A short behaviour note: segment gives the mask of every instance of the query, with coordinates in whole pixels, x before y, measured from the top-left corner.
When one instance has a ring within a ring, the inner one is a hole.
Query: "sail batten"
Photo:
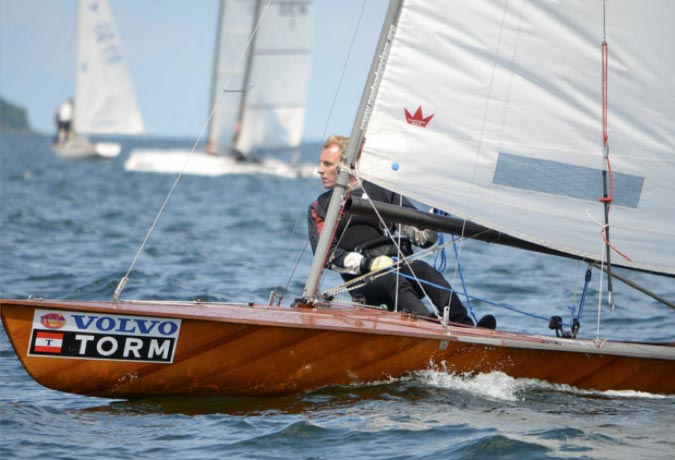
[[[563,252],[595,260],[603,259],[602,148],[601,44],[603,37],[602,1],[530,2],[455,2],[452,9],[439,8],[436,1],[426,0],[404,3],[372,107],[358,173],[360,177],[491,229]],[[675,72],[675,59],[667,49],[675,40],[675,33],[670,23],[675,14],[675,5],[665,0],[657,0],[644,7],[626,0],[614,0],[607,6],[606,34],[609,45],[608,88],[608,119],[613,181],[613,199],[609,220],[613,245],[632,260],[612,258],[618,265],[675,275],[675,204],[670,197],[675,193],[675,133],[671,127],[675,116],[675,87],[670,79]]]

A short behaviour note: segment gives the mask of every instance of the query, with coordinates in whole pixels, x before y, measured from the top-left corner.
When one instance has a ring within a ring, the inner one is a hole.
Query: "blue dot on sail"
[[[400,166],[398,162],[393,162],[391,165],[392,170],[396,171],[398,170]]]

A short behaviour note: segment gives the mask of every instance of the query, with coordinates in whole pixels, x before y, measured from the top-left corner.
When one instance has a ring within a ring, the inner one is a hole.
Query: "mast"
[[[220,54],[220,48],[222,40],[223,24],[223,19],[226,8],[225,1],[227,0],[220,0],[218,11],[218,19],[213,66],[215,71],[212,73],[211,92],[210,110],[214,110],[218,100],[219,88],[218,62]],[[216,138],[215,117],[211,117],[209,123],[207,146],[207,152],[210,154],[215,154],[217,147],[218,139]]]
[[[343,154],[340,165],[336,185],[331,196],[326,217],[303,294],[302,301],[306,303],[312,303],[317,293],[319,281],[327,259],[339,215],[339,211],[345,200],[350,177],[350,171],[353,167],[363,141],[363,134],[368,123],[368,118],[372,108],[372,103],[377,92],[380,79],[386,63],[392,37],[398,21],[403,0],[390,0],[388,8],[378,41],[376,50],[351,132],[350,140],[346,150]]]
[[[251,26],[251,32],[253,34],[248,51],[242,89],[243,93],[241,98],[236,120],[233,129],[231,151],[237,150],[237,146],[239,135],[241,131],[245,110],[248,102],[250,82],[253,60],[257,39],[256,27],[259,21],[261,0],[256,0],[255,9]]]
[[[80,132],[79,123],[82,117],[78,115],[78,110],[81,104],[81,91],[77,91],[81,86],[80,79],[81,81],[80,71],[82,64],[83,54],[84,26],[84,13],[85,5],[84,0],[79,0],[78,4],[77,21],[77,27],[76,50],[77,50],[75,66],[75,84],[73,98],[74,102],[73,113],[72,112],[73,121],[72,131],[76,133]]]

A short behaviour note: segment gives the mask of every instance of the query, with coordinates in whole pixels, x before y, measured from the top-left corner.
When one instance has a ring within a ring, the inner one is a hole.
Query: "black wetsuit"
[[[423,283],[424,293],[416,281],[405,277],[398,277],[393,273],[378,277],[364,286],[351,291],[353,299],[363,296],[367,305],[387,305],[388,310],[394,310],[398,285],[398,300],[401,310],[424,316],[434,316],[422,301],[425,291],[441,316],[445,306],[450,305],[450,321],[468,325],[474,324],[458,296],[453,292],[451,297],[449,284],[441,274],[424,261],[416,260],[409,263],[416,277],[442,287],[438,288]],[[387,239],[383,228],[377,217],[358,216],[345,212],[341,217],[332,244],[328,263],[328,267],[339,272],[344,280],[348,281],[362,274],[365,269],[364,258],[380,255],[396,256],[396,246]],[[310,206],[308,214],[308,232],[313,251],[316,250],[332,191],[321,194]],[[351,191],[351,196],[366,197],[371,200],[413,208],[413,204],[406,198],[365,181],[362,187]],[[411,275],[411,270],[404,262],[400,267],[400,272],[406,275]],[[402,245],[404,252],[412,253],[409,245]],[[393,226],[389,230],[393,234]]]

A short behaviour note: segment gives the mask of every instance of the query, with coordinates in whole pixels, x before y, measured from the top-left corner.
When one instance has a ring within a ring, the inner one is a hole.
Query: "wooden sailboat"
[[[78,42],[73,129],[72,135],[65,139],[54,144],[53,149],[58,156],[64,158],[76,158],[95,157],[110,158],[118,156],[121,150],[120,144],[113,142],[91,142],[87,135],[128,135],[141,134],[144,129],[143,121],[138,106],[128,68],[123,54],[120,37],[111,11],[106,0],[80,0],[78,10]]]
[[[205,175],[240,174],[265,174],[293,177],[309,177],[315,168],[297,163],[302,136],[311,64],[314,15],[313,1],[280,0],[272,3],[261,0],[221,0],[218,18],[210,106],[207,146],[205,151],[137,149],[133,151],[125,163],[125,169],[132,171]],[[274,152],[293,151],[288,161],[282,161]]]
[[[329,301],[320,294],[319,283],[340,209],[348,203],[349,175],[364,178],[499,232],[494,241],[599,263],[606,263],[608,242],[632,257],[612,262],[621,267],[674,276],[673,229],[665,220],[675,215],[669,197],[674,187],[665,169],[673,170],[674,135],[667,122],[673,118],[672,85],[668,79],[675,69],[667,46],[675,36],[667,21],[674,6],[664,0],[643,8],[628,1],[613,1],[605,19],[602,2],[529,3],[525,2],[455,2],[453,9],[438,9],[437,1],[391,1],[376,54],[303,297],[287,306],[271,305],[118,300],[122,282],[112,302],[53,301],[38,299],[1,301],[3,324],[24,367],[35,380],[53,389],[87,395],[127,398],[163,395],[281,395],[327,386],[376,382],[431,368],[457,373],[503,372],[517,378],[532,378],[589,389],[635,390],[675,395],[675,343],[616,342],[600,339],[532,335],[452,325],[443,318],[438,320]],[[598,243],[603,218],[605,202],[585,199],[583,180],[565,193],[556,182],[602,165],[603,133],[591,116],[576,118],[592,102],[602,105],[601,86],[588,81],[581,91],[569,88],[602,73],[584,69],[602,61],[589,51],[603,36],[603,21],[622,65],[609,68],[609,75],[617,74],[607,114],[620,125],[612,132],[615,182],[611,241]],[[529,169],[533,162],[552,188],[545,189]],[[558,130],[582,123],[578,136],[560,135]],[[622,191],[628,174],[647,179]],[[566,161],[539,157],[562,151]],[[635,86],[641,75],[649,78],[649,85]],[[554,60],[547,66],[538,61],[542,54]],[[646,225],[639,230],[629,220],[637,218]],[[455,52],[441,61],[438,53]],[[467,236],[465,224],[456,231]],[[546,219],[556,230],[539,223]]]

